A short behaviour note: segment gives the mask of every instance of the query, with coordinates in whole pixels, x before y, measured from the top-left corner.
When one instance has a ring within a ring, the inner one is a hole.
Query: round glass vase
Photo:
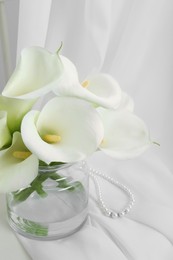
[[[80,163],[69,164],[65,164],[50,166],[39,166],[38,175],[32,183],[26,188],[13,192],[7,194],[7,210],[9,223],[12,229],[24,236],[35,239],[44,240],[49,240],[62,238],[72,234],[80,229],[87,219],[88,211],[88,182],[89,178],[87,166],[85,162],[78,162]]]

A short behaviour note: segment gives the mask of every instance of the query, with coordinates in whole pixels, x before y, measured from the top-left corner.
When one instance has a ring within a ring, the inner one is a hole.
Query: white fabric
[[[45,242],[35,241],[20,237],[21,241],[33,260],[54,260],[59,257],[65,260],[70,259],[76,259],[93,260],[98,259],[103,260],[108,259],[112,260],[116,259],[121,260],[129,259],[142,260],[169,260],[173,259],[173,237],[172,233],[173,227],[172,189],[173,183],[173,177],[170,172],[165,169],[163,164],[158,162],[150,151],[146,155],[134,160],[122,161],[116,161],[100,153],[93,156],[89,161],[89,165],[102,172],[108,174],[131,188],[131,190],[135,193],[136,203],[132,211],[126,217],[119,219],[111,219],[102,215],[92,198],[96,198],[94,186],[91,179],[90,188],[91,194],[89,212],[90,212],[89,219],[81,231],[67,238],[55,241]],[[102,189],[104,198],[107,204],[115,210],[119,209],[125,205],[127,199],[122,191],[99,178]],[[151,155],[153,160],[150,161]]]
[[[173,152],[172,137],[173,128],[172,111],[173,106],[172,99],[173,36],[172,23],[173,25],[173,0],[106,0],[85,0],[81,1],[55,0],[44,1],[38,0],[22,0],[20,6],[18,44],[18,55],[24,46],[39,45],[45,47],[54,52],[60,45],[61,41],[64,43],[62,53],[73,61],[78,68],[81,81],[90,73],[97,71],[107,72],[114,76],[124,90],[134,98],[136,112],[148,125],[153,139],[161,144],[160,148],[154,145],[149,151],[139,158],[126,161],[116,161],[102,154],[94,155],[89,162],[93,167],[113,176],[118,180],[129,186],[135,194],[136,200],[135,206],[131,213],[124,218],[112,220],[103,216],[97,208],[91,199],[90,204],[90,216],[86,224],[81,231],[72,236],[62,240],[47,242],[36,241],[18,237],[21,243],[33,260],[54,260],[60,258],[65,259],[88,260],[97,259],[104,260],[108,258],[112,260],[118,259],[151,260],[173,260],[173,204],[172,200],[173,194],[173,180],[172,173],[173,167],[172,156]],[[126,199],[118,189],[113,189],[104,181],[102,186],[109,204],[115,209],[122,206]],[[13,259],[20,260],[16,253]],[[95,192],[91,184],[91,195]]]
[[[144,155],[137,159],[124,161],[116,161],[100,153],[96,154],[88,160],[89,165],[102,172],[108,174],[131,188],[135,195],[136,201],[135,205],[131,212],[125,217],[117,219],[111,219],[102,215],[95,203],[93,196],[95,199],[95,190],[91,179],[90,188],[89,218],[87,222],[79,232],[69,237],[60,240],[50,241],[41,241],[31,240],[18,235],[19,240],[33,260],[55,260],[59,258],[66,260],[70,259],[85,260],[93,260],[97,259],[104,260],[108,258],[112,260],[116,259],[121,260],[130,259],[137,260],[172,260],[173,256],[173,237],[172,233],[173,227],[173,206],[172,200],[173,192],[172,188],[173,184],[173,176],[163,163],[158,161],[157,157],[154,156],[153,151],[149,151]],[[108,183],[99,179],[102,189],[104,198],[106,203],[115,210],[119,210],[128,200],[122,191]],[[3,232],[6,242],[12,251],[6,251],[5,257],[10,256],[15,247],[16,252],[13,255],[15,260],[20,260],[28,259],[28,256],[22,255],[22,251],[17,243],[12,236],[12,232],[5,230],[9,227],[5,227]],[[0,244],[3,245],[3,239]],[[10,257],[3,259],[11,259]],[[1,254],[4,254],[2,249]]]

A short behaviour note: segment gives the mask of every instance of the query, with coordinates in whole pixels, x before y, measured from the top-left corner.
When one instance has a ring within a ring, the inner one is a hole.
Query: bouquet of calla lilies
[[[141,119],[134,114],[134,105],[132,100],[126,93],[122,91],[119,85],[113,77],[107,74],[100,73],[100,74],[89,76],[81,82],[79,80],[77,70],[74,64],[67,58],[60,54],[60,49],[55,53],[51,53],[45,49],[40,47],[30,47],[23,50],[19,61],[14,71],[2,92],[0,99],[0,192],[5,192],[15,191],[28,185],[35,179],[38,173],[38,168],[40,164],[50,165],[55,162],[60,163],[71,163],[83,160],[94,153],[100,150],[114,158],[121,159],[125,159],[132,158],[139,155],[147,149],[152,144],[147,127]],[[39,99],[51,96],[45,104],[40,109],[36,109]]]

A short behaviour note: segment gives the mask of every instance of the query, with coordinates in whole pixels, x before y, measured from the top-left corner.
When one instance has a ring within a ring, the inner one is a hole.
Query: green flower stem
[[[62,189],[66,189],[69,191],[73,191],[76,189],[83,189],[83,187],[81,183],[79,182],[78,181],[73,183],[73,185],[70,184],[61,176],[55,172],[52,172],[43,174],[45,173],[40,174],[34,179],[30,185],[30,187],[28,187],[20,191],[13,192],[14,200],[17,202],[22,202],[26,200],[32,193],[36,191],[39,196],[43,198],[47,196],[47,194],[44,190],[43,184],[47,179],[51,179],[57,182],[57,187]]]
[[[27,187],[29,188],[26,188],[19,192],[17,191],[18,192],[13,192],[13,194],[15,201],[17,201],[21,202],[26,200],[34,191],[35,190],[31,187]]]
[[[47,236],[48,234],[48,227],[35,222],[24,219],[23,218],[21,223],[20,217],[18,217],[19,227],[21,229],[25,232],[29,234],[35,235],[40,237]]]

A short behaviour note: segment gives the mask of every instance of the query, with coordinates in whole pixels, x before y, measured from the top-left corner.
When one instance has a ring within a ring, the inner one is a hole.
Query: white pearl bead
[[[112,178],[111,177],[100,172],[94,169],[90,168],[90,176],[93,178],[98,198],[99,206],[102,211],[103,212],[104,212],[106,216],[108,216],[112,218],[119,217],[121,217],[128,213],[132,207],[135,201],[134,195],[129,188],[122,184],[118,181],[116,181]],[[117,213],[113,211],[110,210],[105,204],[103,200],[102,195],[101,188],[98,181],[97,176],[102,178],[121,189],[127,194],[129,198],[129,202],[125,209]]]

